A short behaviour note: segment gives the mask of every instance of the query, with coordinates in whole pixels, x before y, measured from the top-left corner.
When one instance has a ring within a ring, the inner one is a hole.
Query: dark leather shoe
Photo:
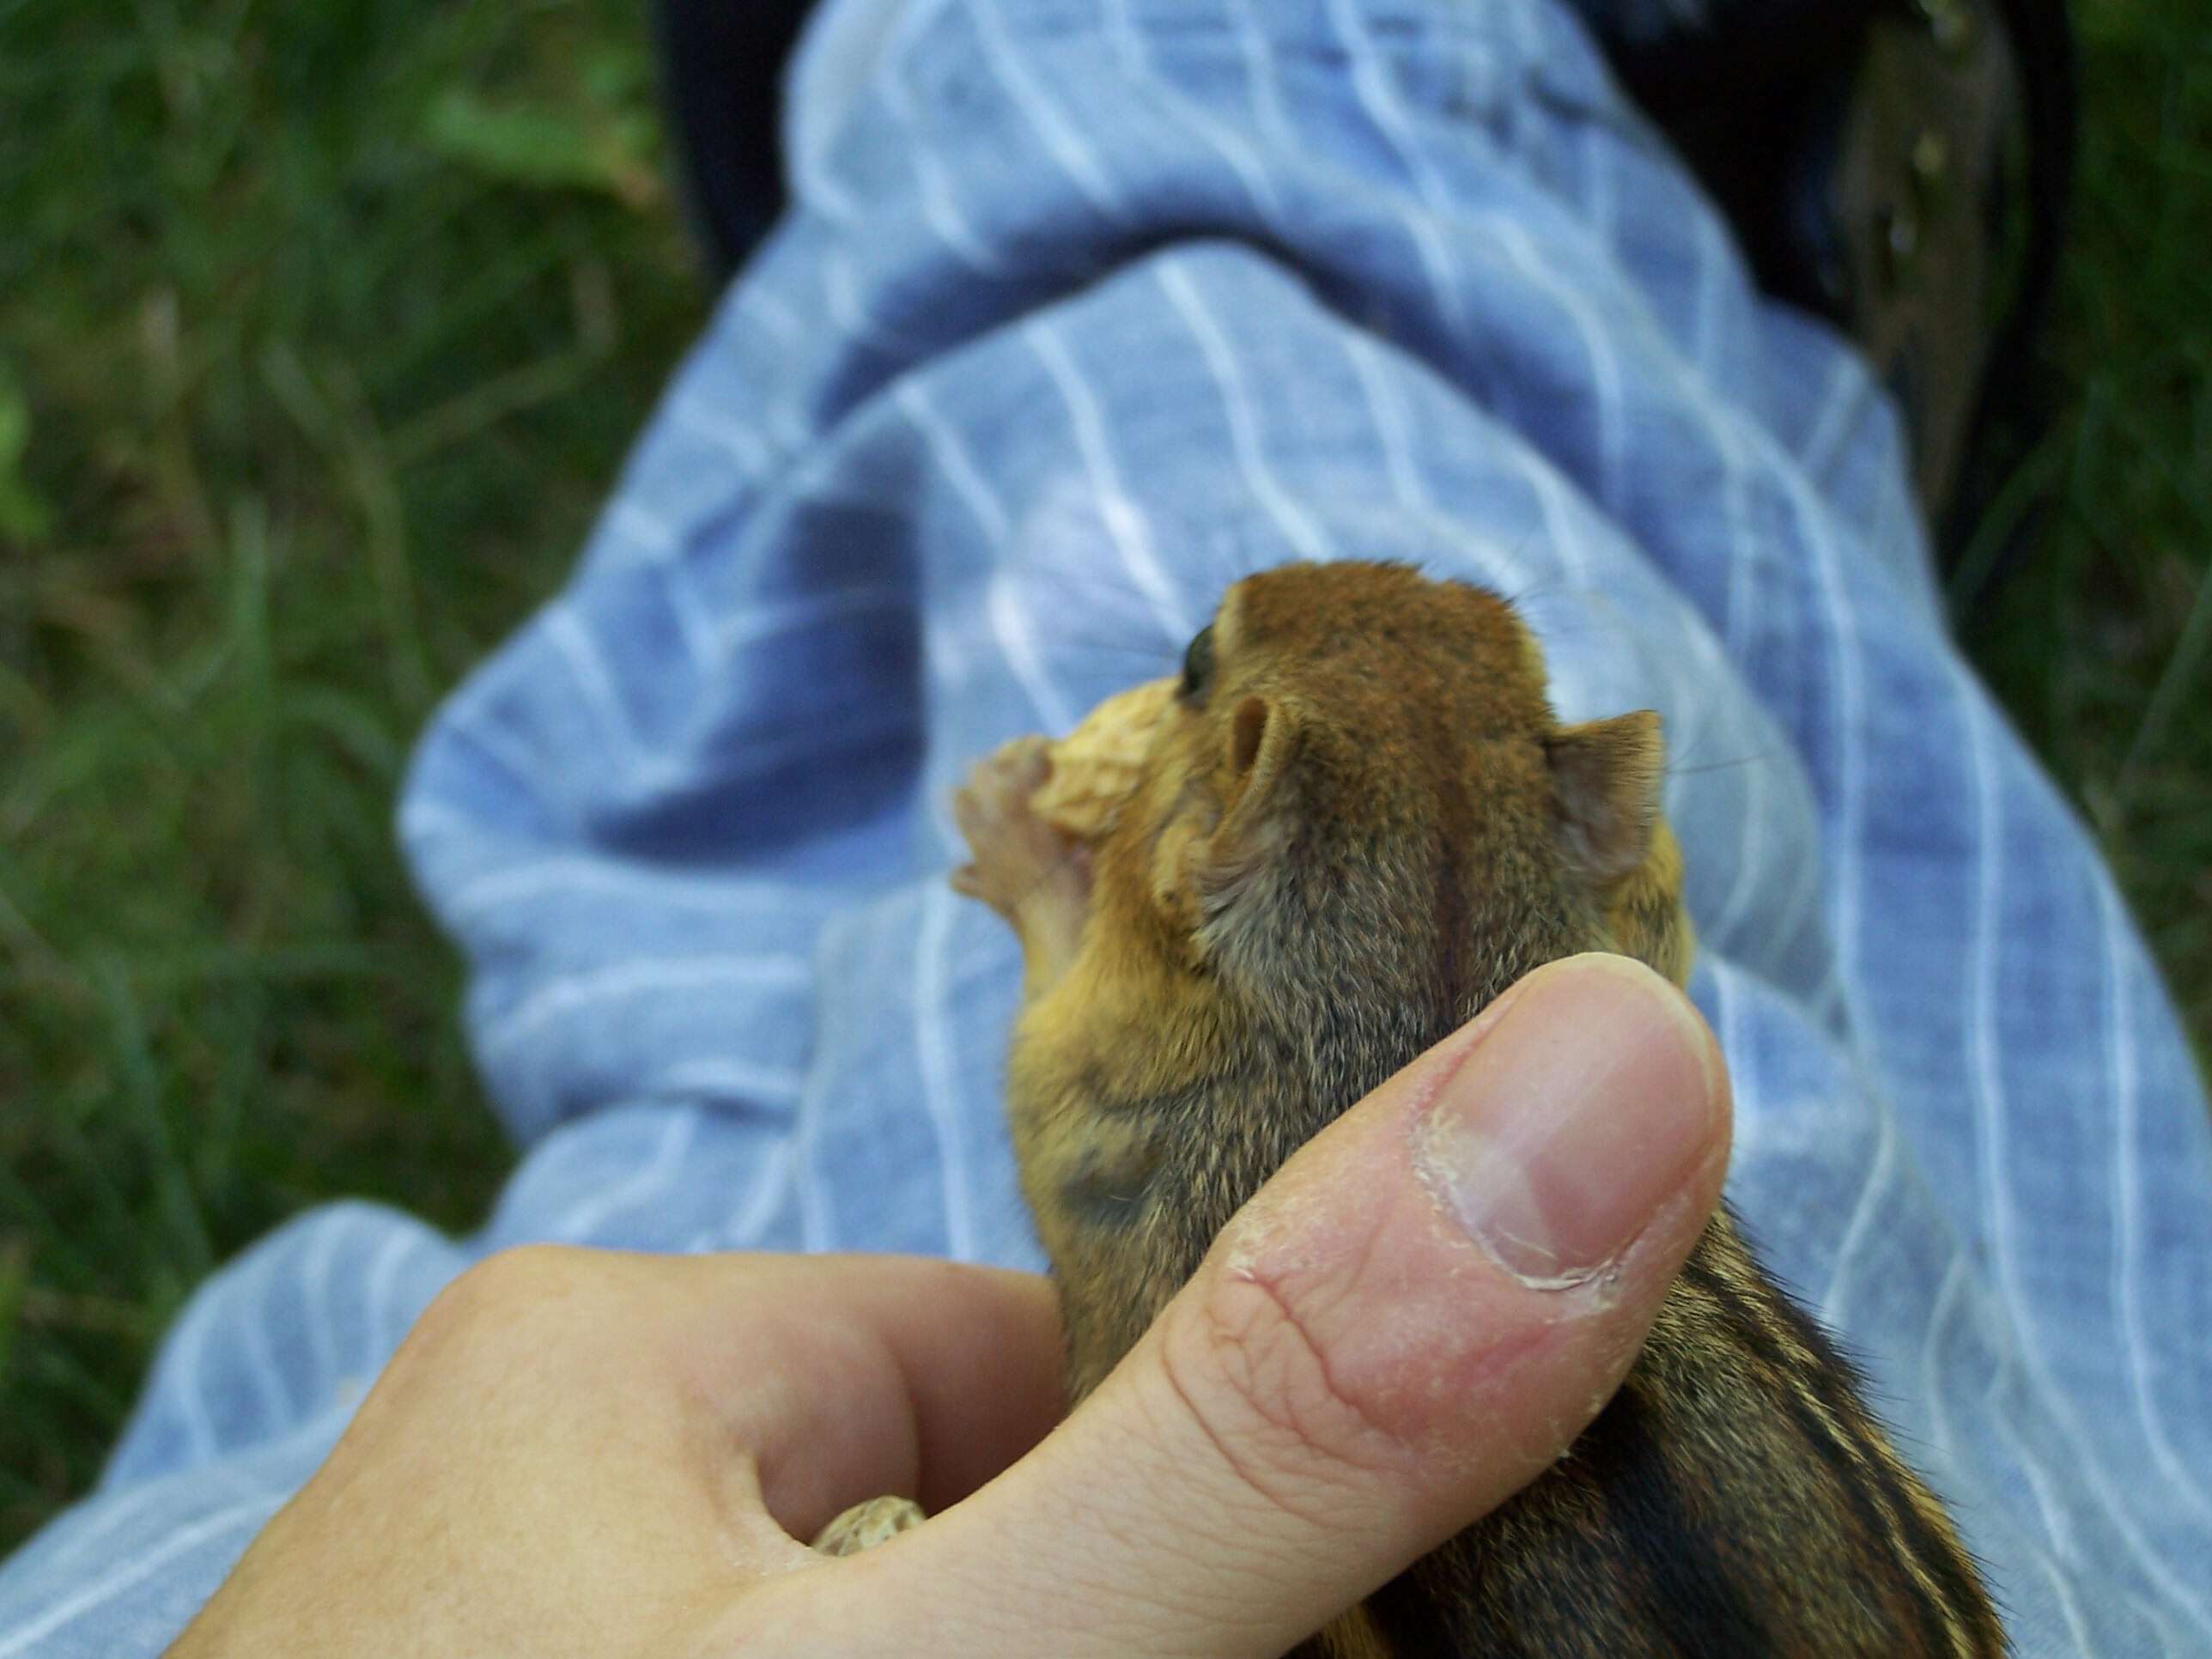
[[[1957,499],[1963,464],[1983,427],[2020,399],[2029,345],[2052,284],[2071,171],[2075,101],[2071,40],[2062,0],[1571,0],[1594,28],[1627,88],[1674,142],[1725,210],[1767,291],[1830,317],[1857,341],[1897,398],[1911,434],[1916,482],[1929,516],[1954,549],[1966,530]]]

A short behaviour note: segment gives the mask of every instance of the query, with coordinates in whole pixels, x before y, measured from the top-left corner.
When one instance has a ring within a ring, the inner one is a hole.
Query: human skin
[[[1718,1196],[1729,1152],[1728,1088],[1713,1038],[1679,991],[1620,957],[1577,957],[1539,969],[1317,1136],[1234,1218],[1199,1272],[1107,1382],[1063,1423],[1058,1319],[1049,1283],[1026,1274],[903,1257],[647,1256],[538,1247],[500,1254],[459,1277],[417,1322],[323,1467],[264,1531],[171,1655],[872,1655],[1263,1656],[1280,1653],[1541,1473],[1602,1407]],[[886,1492],[915,1495],[934,1518],[872,1553],[831,1559],[801,1543],[849,1503]],[[1524,1281],[1510,1269],[1537,1228],[1590,1271]]]

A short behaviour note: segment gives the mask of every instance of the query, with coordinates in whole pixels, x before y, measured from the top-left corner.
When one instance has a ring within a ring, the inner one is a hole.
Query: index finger
[[[961,1500],[1030,1450],[1064,1415],[1060,1316],[1050,1283],[1035,1274],[915,1257],[723,1255],[686,1259],[678,1267],[706,1308],[676,1346],[693,1385],[721,1418],[731,1443],[751,1457],[766,1510],[791,1535],[805,1540],[849,1504],[889,1492],[915,1497],[931,1514]]]

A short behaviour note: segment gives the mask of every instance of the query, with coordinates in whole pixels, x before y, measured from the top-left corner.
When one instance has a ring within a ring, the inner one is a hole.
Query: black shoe
[[[1571,0],[1599,37],[1625,85],[1678,147],[1728,215],[1765,290],[1833,319],[1858,343],[1897,398],[1910,432],[1917,489],[1948,556],[1959,552],[1987,495],[1967,462],[1995,422],[2022,424],[2030,347],[2052,288],[2071,176],[2076,103],[2070,33],[2062,0],[1708,0],[1702,9],[1678,0]]]
[[[1674,142],[1725,211],[1766,291],[1829,317],[1855,337],[1898,398],[1911,434],[1917,486],[1947,554],[1962,546],[1988,492],[1960,483],[1976,442],[2000,416],[2024,428],[2025,372],[2054,275],[2072,166],[2075,103],[2071,37],[2061,0],[1569,0],[1593,28],[1625,85]],[[778,126],[781,75],[810,0],[657,0],[663,88],[684,192],[712,279],[725,281],[783,206]]]
[[[654,10],[661,89],[681,194],[710,280],[719,289],[785,206],[779,126],[782,73],[811,6],[811,0],[657,0]]]

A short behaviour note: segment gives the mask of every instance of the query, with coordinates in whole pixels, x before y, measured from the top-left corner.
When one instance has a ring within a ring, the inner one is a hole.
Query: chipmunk
[[[1188,647],[1179,683],[1159,683],[1127,787],[1073,832],[1036,810],[1054,755],[1043,738],[1018,739],[978,765],[955,806],[975,859],[953,881],[1006,916],[1024,948],[1024,1000],[1010,1054],[1009,1113],[1018,1167],[1064,1304],[1071,1405],[1097,1385],[1199,1265],[1222,1226],[1300,1145],[1540,963],[1593,948],[1632,955],[1681,984],[1694,951],[1678,849],[1658,811],[1664,739],[1655,712],[1559,726],[1539,647],[1507,603],[1484,591],[1388,564],[1292,565],[1238,581]],[[1617,1395],[1553,1469],[1304,1644],[1301,1656],[2001,1655],[2005,1639],[1978,1574],[1942,1507],[1899,1459],[1863,1403],[1852,1369],[1758,1267],[1725,1206],[1709,1222]],[[818,1547],[848,1552],[921,1519],[903,1500],[877,1500],[835,1522]]]

